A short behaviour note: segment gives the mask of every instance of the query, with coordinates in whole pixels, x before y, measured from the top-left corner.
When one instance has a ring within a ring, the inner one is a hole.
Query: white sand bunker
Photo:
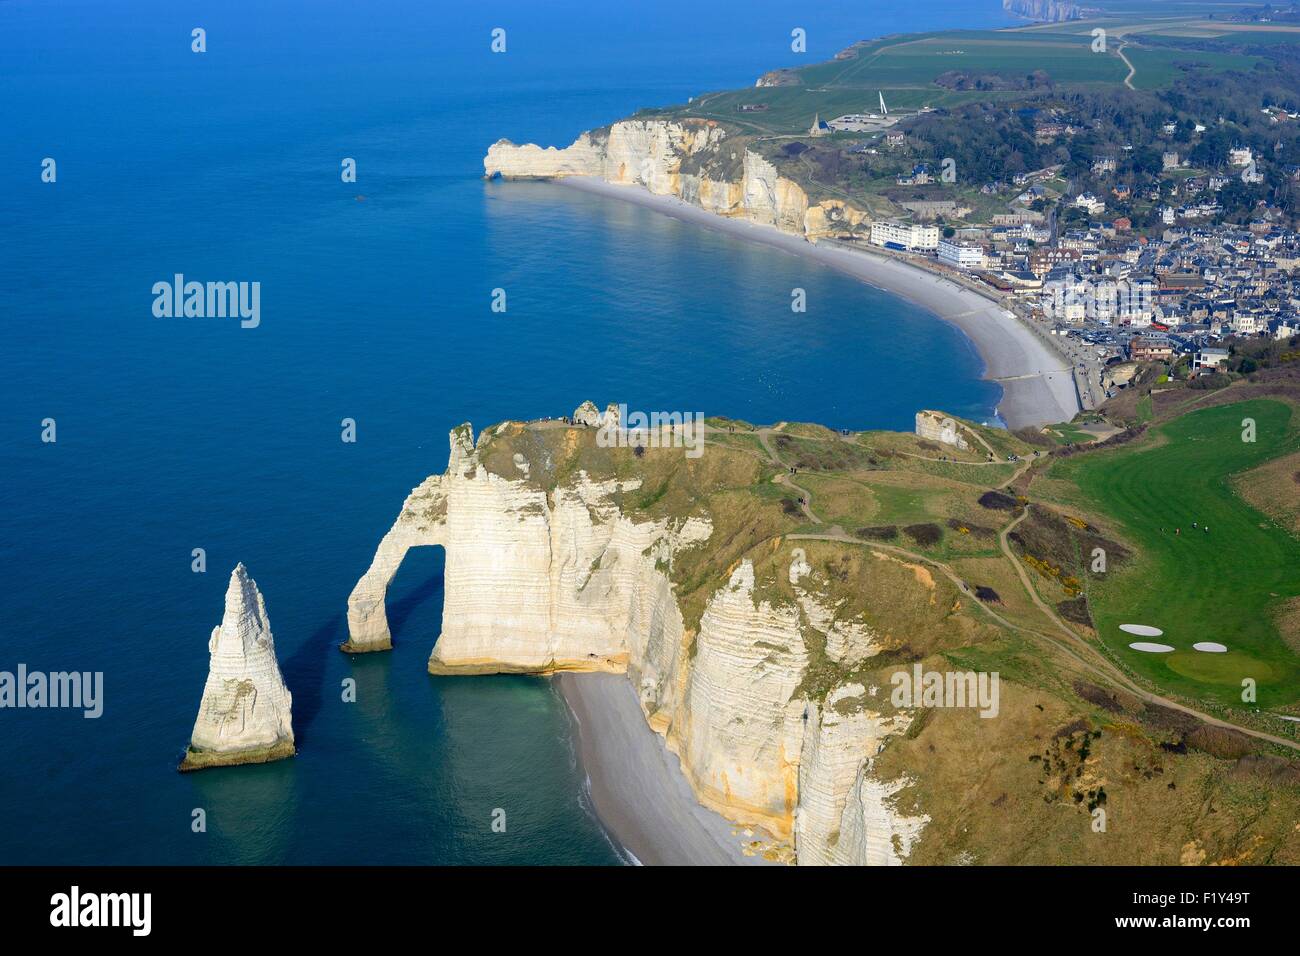
[[[1194,650],[1211,653],[1226,653],[1228,649],[1225,645],[1215,642],[1210,642],[1206,641],[1193,644]]]
[[[1152,626],[1137,624],[1119,624],[1120,630],[1130,634],[1146,637],[1156,637],[1160,636],[1164,633],[1162,629]]]
[[[1143,641],[1130,643],[1129,647],[1135,650],[1147,653],[1166,653],[1174,651],[1174,647],[1164,644]]]

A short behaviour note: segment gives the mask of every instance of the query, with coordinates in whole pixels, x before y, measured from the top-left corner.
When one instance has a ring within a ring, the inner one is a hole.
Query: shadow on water
[[[301,750],[307,737],[307,731],[320,709],[328,655],[337,653],[337,646],[346,639],[346,615],[338,614],[315,630],[309,639],[302,643],[296,652],[284,661],[282,673],[293,699],[292,705],[295,743]]]
[[[441,568],[427,577],[398,600],[391,603],[388,609],[388,617],[391,633],[395,642],[411,615],[427,601],[441,594],[443,587],[443,573]]]

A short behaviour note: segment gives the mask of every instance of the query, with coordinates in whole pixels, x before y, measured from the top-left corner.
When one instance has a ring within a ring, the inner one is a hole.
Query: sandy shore
[[[914,303],[959,328],[970,339],[985,363],[984,378],[997,381],[1004,391],[996,412],[1010,428],[1069,421],[1080,409],[1070,363],[1007,310],[991,300],[944,277],[892,257],[825,243],[815,244],[771,226],[718,216],[674,197],[655,195],[637,186],[623,186],[588,177],[567,177],[555,181],[575,189],[630,201],[685,220],[812,259]]]
[[[762,856],[745,856],[741,846],[750,839],[737,826],[698,804],[678,760],[646,722],[633,688],[625,676],[612,674],[560,674],[554,679],[577,724],[577,745],[594,811],[614,841],[641,863],[655,865],[762,864]],[[1012,428],[1067,421],[1080,409],[1072,373],[1067,361],[1000,305],[950,280],[895,258],[828,244],[815,244],[768,226],[717,216],[673,197],[657,196],[637,187],[618,186],[593,178],[571,177],[556,181],[576,189],[630,201],[666,214],[817,261],[915,303],[961,329],[972,342],[984,361],[986,378],[998,381],[1004,391],[997,413]]]
[[[667,751],[663,738],[649,728],[629,679],[619,673],[557,674],[556,685],[576,720],[579,755],[588,777],[589,794],[597,816],[612,838],[639,862],[648,865],[713,865],[764,864],[762,857],[743,855],[741,843],[750,839],[736,825],[698,804],[676,756]]]

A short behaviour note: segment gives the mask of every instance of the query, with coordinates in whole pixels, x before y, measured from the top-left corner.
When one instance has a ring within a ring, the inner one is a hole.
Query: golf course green
[[[1259,399],[1193,412],[1156,427],[1134,444],[1062,461],[1054,467],[1054,475],[1073,479],[1098,510],[1114,519],[1139,553],[1123,567],[1089,577],[1087,589],[1101,641],[1134,671],[1175,693],[1251,709],[1281,707],[1300,701],[1300,658],[1279,628],[1278,613],[1285,600],[1300,594],[1300,541],[1235,495],[1229,478],[1300,447],[1300,434],[1290,406],[1277,400]],[[1134,638],[1118,629],[1121,624],[1144,624],[1164,630],[1159,640],[1176,648],[1172,653],[1146,653],[1129,648]],[[1206,653],[1192,648],[1199,640],[1226,644],[1228,653]],[[1257,686],[1257,701],[1243,701],[1243,682],[1249,679]]]

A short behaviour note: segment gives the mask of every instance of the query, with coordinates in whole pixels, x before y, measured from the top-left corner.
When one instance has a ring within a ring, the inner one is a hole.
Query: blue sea
[[[999,397],[966,339],[923,311],[807,261],[623,203],[550,184],[484,182],[481,156],[496,138],[564,145],[585,129],[713,89],[742,86],[773,67],[824,59],[855,40],[894,32],[1007,23],[997,0],[939,0],[909,7],[845,4],[818,11],[771,0],[641,4],[348,2],[7,0],[0,16],[0,669],[103,671],[104,715],[93,721],[72,710],[0,710],[0,863],[618,863],[621,858],[587,808],[566,710],[547,680],[523,677],[431,678],[423,666],[440,630],[441,551],[413,551],[390,593],[395,650],[353,659],[339,652],[347,597],[410,488],[446,465],[449,427],[568,413],[582,401],[847,427],[907,427],[922,406],[986,419]],[[242,560],[263,591],[294,710],[299,756],[276,764],[181,775],[175,771],[195,717],[229,573]],[[178,274],[197,280],[260,282],[260,326],[242,329],[237,319],[155,318],[151,287]],[[807,30],[807,56],[789,51],[792,28]],[[790,312],[790,289],[807,289],[807,314]],[[356,159],[357,183],[341,182],[342,159]],[[506,29],[506,53],[489,51],[495,27]],[[191,52],[193,28],[206,30],[206,53]],[[494,288],[507,290],[507,312],[490,309]],[[207,573],[191,571],[193,549],[206,550]],[[341,700],[346,677],[357,679],[356,703]],[[342,419],[356,421],[356,442],[341,441]],[[56,182],[41,182],[44,158],[56,160]],[[43,420],[54,419],[57,442],[42,442]],[[495,809],[506,811],[506,832],[492,830]]]

